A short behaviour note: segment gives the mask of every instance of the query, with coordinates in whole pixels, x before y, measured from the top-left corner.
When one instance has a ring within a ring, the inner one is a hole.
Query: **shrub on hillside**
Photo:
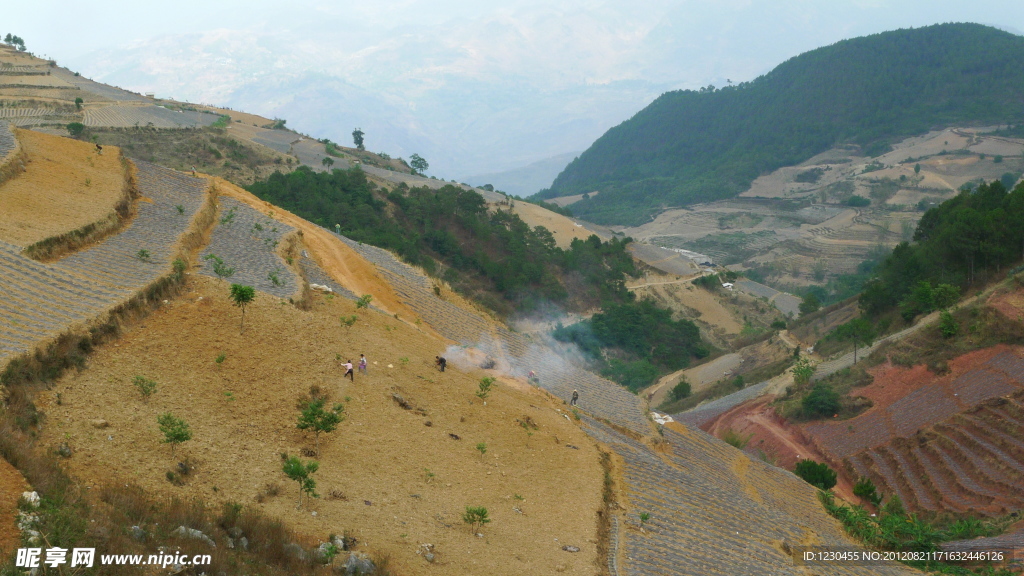
[[[721,289],[721,282],[717,273],[696,278],[691,283],[697,286],[713,292]]]
[[[69,134],[73,137],[78,137],[83,133],[85,129],[85,125],[83,123],[75,122],[67,124],[66,128]]]
[[[956,320],[948,310],[941,311],[939,328],[943,338],[951,338],[957,335],[959,331],[959,326]]]
[[[670,395],[673,401],[682,399],[690,396],[692,390],[689,382],[684,378],[672,388]]]
[[[855,483],[853,491],[854,495],[876,506],[881,502],[881,495],[877,493],[877,489],[870,478],[862,477]]]
[[[801,406],[806,417],[811,418],[827,417],[837,413],[840,407],[840,395],[828,384],[819,381],[812,389],[801,401]]]
[[[865,207],[870,205],[871,201],[864,197],[857,195],[852,195],[846,202],[846,204],[852,207]]]
[[[837,473],[824,463],[820,463],[807,459],[797,461],[794,471],[795,474],[817,488],[824,490],[830,489],[836,485],[837,481]]]

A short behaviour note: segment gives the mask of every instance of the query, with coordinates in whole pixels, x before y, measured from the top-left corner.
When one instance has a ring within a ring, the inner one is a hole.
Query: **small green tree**
[[[870,478],[862,477],[855,484],[853,490],[854,495],[876,506],[878,506],[881,501],[881,495],[878,494],[877,489]]]
[[[363,308],[367,308],[373,299],[372,295],[366,295],[362,296],[356,300],[356,305],[357,309]]]
[[[486,443],[482,442],[481,442],[476,445],[476,450],[480,453],[481,457],[481,458],[486,454],[487,450],[487,448]]]
[[[496,379],[492,377],[483,377],[480,381],[478,385],[478,390],[475,394],[482,400],[486,400],[491,391]]]
[[[336,404],[330,409],[325,408],[327,399],[323,397],[315,397],[300,401],[299,405],[300,413],[296,427],[301,430],[311,430],[314,435],[316,452],[319,453],[318,437],[320,433],[332,433],[344,419],[344,405]]]
[[[255,296],[255,291],[253,287],[236,284],[232,284],[230,290],[230,296],[235,306],[239,307],[242,311],[240,327],[240,333],[244,331],[244,314],[246,306],[254,300]]]
[[[227,266],[221,258],[211,253],[203,257],[203,260],[211,261],[213,270],[218,277],[223,280],[231,276],[235,273],[235,269]]]
[[[806,416],[810,418],[819,417],[827,417],[837,413],[840,408],[840,395],[829,385],[820,381],[801,401],[801,406]]]
[[[137,259],[143,262],[151,262],[151,255],[149,251],[145,249],[140,249],[136,254]]]
[[[183,277],[188,265],[185,260],[178,258],[172,262],[172,268],[174,272],[175,277],[180,281]]]
[[[157,383],[154,381],[138,375],[133,378],[133,385],[138,389],[142,396],[145,402],[157,389]]]
[[[332,158],[328,157],[325,156],[322,160],[322,164],[324,167],[329,169],[334,164],[334,160]]]
[[[464,522],[470,525],[475,534],[483,525],[492,522],[488,517],[488,510],[484,507],[473,507],[467,506],[463,518]]]
[[[940,284],[932,290],[932,298],[934,307],[940,310],[945,310],[953,306],[959,301],[960,295],[960,289],[956,286],[948,284]]]
[[[858,346],[869,347],[877,336],[874,325],[867,318],[860,317],[852,320],[840,326],[836,330],[836,334],[841,340],[852,341],[854,345],[854,364],[857,360]]]
[[[160,431],[165,435],[162,442],[170,444],[172,449],[172,456],[174,455],[176,446],[181,443],[188,441],[192,439],[192,434],[188,425],[184,420],[175,417],[169,412],[159,415],[157,419]]]
[[[921,166],[918,162],[916,165],[915,163],[914,170],[915,174],[919,174],[921,170]]]
[[[691,385],[684,377],[670,390],[670,395],[673,400],[679,400],[690,396],[692,391]]]
[[[822,490],[827,490],[835,486],[837,482],[837,473],[824,463],[820,463],[807,459],[796,462],[794,473],[812,485]]]
[[[358,319],[357,315],[351,315],[349,316],[340,316],[340,324],[346,328],[351,328],[355,324]]]
[[[423,174],[429,167],[429,163],[419,155],[415,153],[410,156],[410,167],[413,169],[414,173]]]
[[[800,314],[810,314],[817,311],[820,307],[820,302],[816,296],[811,292],[803,297],[803,299],[799,306]]]
[[[315,498],[320,497],[315,493],[316,481],[310,476],[317,471],[319,467],[319,463],[315,461],[311,461],[304,463],[297,457],[289,457],[285,453],[283,456],[284,461],[282,470],[288,478],[298,483],[300,489],[297,508],[301,508],[303,494]]]
[[[85,125],[81,123],[77,122],[72,122],[67,125],[66,128],[69,134],[73,137],[79,137],[83,133],[85,129]]]
[[[948,310],[943,310],[940,315],[939,329],[943,337],[947,339],[951,338],[957,335],[959,331],[959,326],[956,320]]]
[[[808,383],[816,370],[816,366],[812,365],[810,361],[806,358],[801,358],[793,364],[792,371],[794,382],[798,385],[803,385]]]
[[[364,143],[364,132],[360,128],[356,128],[352,133],[353,140],[356,147],[359,151],[365,150]]]
[[[77,110],[81,110],[84,102],[83,98],[79,97],[76,97],[74,101]]]

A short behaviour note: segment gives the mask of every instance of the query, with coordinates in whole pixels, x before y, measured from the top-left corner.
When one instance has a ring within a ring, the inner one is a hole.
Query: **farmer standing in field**
[[[436,356],[435,359],[435,363],[441,373],[445,371],[447,361],[444,357]]]
[[[364,354],[360,354],[360,358],[358,366],[359,371],[365,375],[367,372],[367,360]]]
[[[572,406],[576,406],[579,396],[578,390],[574,389],[572,393],[570,404]]]
[[[354,374],[352,361],[348,360],[347,362],[343,363],[343,367],[347,370],[343,375],[343,378],[347,376],[354,383]]]

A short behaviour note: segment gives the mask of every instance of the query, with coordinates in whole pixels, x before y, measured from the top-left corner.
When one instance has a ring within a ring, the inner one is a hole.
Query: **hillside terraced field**
[[[0,278],[0,288],[4,296],[0,304],[0,366],[13,356],[26,352],[75,325],[89,320],[134,295],[137,291],[169,271],[175,244],[188,227],[204,201],[206,184],[203,180],[188,177],[160,167],[138,162],[138,184],[145,201],[139,201],[137,216],[124,231],[82,251],[50,264],[39,263],[22,255],[20,247],[0,241],[0,266],[5,272]],[[148,258],[143,262],[138,255],[140,250],[148,250]]]
[[[147,106],[109,106],[87,109],[84,118],[84,125],[92,127],[112,127],[119,128],[141,127],[164,128],[191,128],[210,125],[218,119],[215,115],[205,113],[184,111],[175,111],[159,106],[145,105]]]
[[[1019,422],[1023,414],[1019,401],[1024,394],[1024,361],[1017,350],[998,348],[986,353],[987,359],[959,360],[969,367],[958,375],[934,379],[910,391],[883,390],[900,387],[899,381],[883,375],[876,376],[877,382],[860,393],[875,400],[877,406],[848,421],[816,423],[805,427],[811,442],[839,464],[851,478],[869,477],[886,493],[899,495],[908,506],[917,510],[1002,514],[1024,507],[1024,498],[1017,489],[1024,469],[1024,446],[1019,435]],[[921,372],[925,367],[915,367],[914,371]]]
[[[93,145],[30,131],[18,131],[17,136],[27,157],[26,171],[0,185],[0,204],[4,205],[0,217],[0,240],[22,247],[73,230],[102,219],[112,212],[124,193],[126,176],[120,152],[117,148],[107,148],[103,154],[98,154]],[[8,150],[13,144],[13,139],[8,136]],[[0,143],[5,138],[0,134]]]
[[[816,269],[823,267],[826,276],[852,272],[878,245],[890,247],[911,237],[923,210],[951,197],[964,184],[996,180],[1008,173],[1017,179],[1024,170],[1024,140],[994,135],[995,127],[981,128],[952,128],[905,140],[889,152],[876,158],[859,157],[854,149],[833,149],[797,166],[783,168],[757,179],[739,198],[667,210],[643,226],[615,229],[634,238],[673,248],[682,248],[714,255],[716,262],[738,268],[759,268],[776,283],[803,285],[823,282],[813,276]],[[854,194],[870,201],[867,207],[854,208],[846,204]]]

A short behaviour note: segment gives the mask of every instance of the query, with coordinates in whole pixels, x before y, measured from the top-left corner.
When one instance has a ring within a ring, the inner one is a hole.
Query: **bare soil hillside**
[[[49,422],[42,441],[53,447],[65,441],[75,451],[68,464],[75,475],[94,487],[117,477],[133,481],[158,494],[201,497],[260,507],[311,537],[326,540],[329,534],[348,533],[369,549],[387,552],[403,574],[452,573],[460,574],[594,574],[602,476],[598,450],[576,424],[557,410],[561,404],[534,390],[524,391],[501,381],[485,403],[474,395],[483,372],[435,371],[432,360],[445,347],[428,334],[381,313],[356,308],[351,301],[318,296],[312,310],[305,312],[261,293],[247,311],[245,334],[239,334],[239,310],[228,303],[226,283],[196,276],[187,295],[165,305],[116,344],[97,351],[86,370],[64,377],[39,403]],[[296,510],[297,486],[281,473],[281,455],[313,448],[313,438],[296,429],[296,399],[313,385],[320,386],[345,407],[346,418],[335,433],[321,436],[317,492],[323,496]],[[168,410],[189,423],[195,437],[172,454],[161,442],[155,418]],[[493,520],[475,537],[461,519],[466,506],[486,506]],[[343,381],[339,360],[357,359],[364,352],[370,360],[369,374]],[[145,402],[131,382],[138,375],[157,381],[157,392]],[[175,486],[164,476],[183,462],[190,466],[183,487]],[[438,558],[432,566],[415,553],[422,543],[433,544]],[[350,329],[338,325],[337,317],[354,313],[360,318]],[[267,485],[280,485],[280,496],[266,498]],[[580,553],[563,552],[564,544],[580,547]]]
[[[0,557],[4,557],[9,554],[20,545],[20,532],[17,527],[17,505],[22,493],[30,488],[20,473],[4,459],[0,457]]]
[[[26,171],[0,185],[0,240],[23,247],[46,238],[59,235],[105,218],[114,211],[114,207],[122,197],[125,176],[119,148],[106,146],[100,155],[94,145],[27,130],[16,130],[16,136],[27,156]]]
[[[551,231],[558,246],[564,249],[568,248],[574,238],[584,240],[595,233],[587,228],[584,224],[531,203],[525,202],[515,202],[512,211],[516,214],[526,223],[532,227],[542,226]]]

